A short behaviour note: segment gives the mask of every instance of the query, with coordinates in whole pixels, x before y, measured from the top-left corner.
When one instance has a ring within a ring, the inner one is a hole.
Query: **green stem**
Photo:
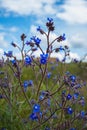
[[[23,84],[22,86],[20,75],[18,78],[21,89],[26,100],[30,108],[31,106],[31,105],[28,99],[28,97],[27,97],[25,92],[23,88]]]
[[[53,115],[59,110],[61,109],[59,108],[57,108],[47,119],[38,125],[31,129],[29,130],[36,130],[36,129],[44,124],[49,120],[50,120]]]
[[[45,66],[45,67],[42,78],[39,84],[37,92],[37,98],[40,90],[40,88],[44,79],[47,67],[47,63]]]

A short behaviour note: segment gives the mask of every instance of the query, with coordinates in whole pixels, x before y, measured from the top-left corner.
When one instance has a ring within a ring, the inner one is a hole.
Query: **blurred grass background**
[[[2,68],[0,68],[0,71],[7,71],[8,77],[10,82],[12,82],[12,94],[8,92],[10,91],[6,88],[5,91],[9,97],[14,107],[14,109],[9,105],[8,104],[4,99],[0,99],[0,128],[5,127],[6,129],[7,130],[24,130],[29,129],[33,124],[34,127],[35,123],[36,122],[31,122],[31,120],[27,126],[25,122],[26,128],[27,129],[25,129],[23,125],[19,119],[19,115],[21,115],[22,119],[26,122],[25,120],[26,116],[28,118],[29,113],[31,113],[31,107],[30,109],[26,102],[19,86],[19,84],[18,82],[13,75],[13,74],[9,67],[5,66]],[[44,80],[43,84],[42,85],[41,90],[46,90],[47,88],[50,89],[50,86],[51,88],[54,81],[55,76],[60,75],[64,75],[66,71],[68,71],[72,74],[76,75],[77,76],[82,80],[85,82],[87,82],[87,63],[60,63],[52,61],[51,62],[48,66],[48,72],[51,72],[52,74],[51,78],[47,80]],[[35,68],[35,72],[30,66],[28,67],[24,67],[22,72],[22,76],[21,79],[23,83],[25,79],[26,80],[33,80],[34,84],[34,87],[36,87],[34,90],[34,93],[32,89],[33,88],[28,88],[27,92],[26,92],[29,99],[34,99],[35,97],[35,89],[38,90],[37,89],[37,82],[36,80],[40,81],[41,77],[40,72],[38,67]],[[81,88],[80,92],[84,93],[85,100],[87,100],[87,84],[86,87]],[[87,102],[84,107],[85,110],[87,110]],[[0,77],[0,79],[2,79],[4,78],[2,74]],[[3,92],[0,88],[0,94],[4,93]],[[55,90],[57,86],[54,87],[52,91],[54,91]],[[59,97],[54,96],[54,98],[58,99]],[[80,129],[80,124],[76,123],[79,127]],[[16,112],[20,114],[17,116]],[[41,125],[41,130],[43,130],[42,126]],[[53,110],[55,107],[56,106],[53,106]],[[49,125],[49,123],[44,124],[47,125],[45,124]],[[37,79],[34,78],[37,77]],[[54,102],[53,99],[52,102]],[[38,76],[35,76],[36,75]],[[33,93],[33,96],[32,94]],[[59,94],[60,96],[60,93]]]

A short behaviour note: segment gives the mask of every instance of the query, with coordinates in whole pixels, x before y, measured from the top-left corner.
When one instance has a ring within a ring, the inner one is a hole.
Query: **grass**
[[[36,126],[36,124],[40,125],[39,124],[38,122],[30,121],[29,118],[29,114],[32,112],[31,107],[29,107],[27,102],[26,101],[22,92],[18,81],[13,75],[12,71],[6,66],[3,67],[5,68],[0,68],[1,70],[6,72],[5,75],[6,76],[8,76],[7,82],[11,83],[13,84],[9,87],[4,88],[4,92],[0,87],[0,93],[3,94],[7,93],[6,94],[9,99],[11,103],[10,105],[8,102],[7,100],[6,102],[6,98],[2,99],[0,99],[0,128],[5,127],[6,129],[7,130],[29,130],[33,127],[31,126]],[[66,71],[69,71],[70,73],[75,75],[81,79],[85,81],[87,80],[87,71],[86,67],[87,63],[78,64],[73,63],[69,63],[65,64],[59,63],[53,64],[55,63],[50,63],[48,66],[48,72],[52,72],[52,75],[50,79],[45,78],[44,82],[42,83],[41,90],[47,90],[51,92],[55,92],[57,88],[58,88],[60,84],[58,80],[54,87],[55,79],[59,76],[64,75]],[[34,70],[29,67],[24,67],[22,73],[21,81],[24,82],[24,80],[33,80],[34,84],[34,88],[33,89],[30,87],[27,89],[26,94],[29,100],[34,99],[36,99],[36,93],[38,86],[37,82],[39,82],[41,78],[40,72],[38,68],[34,68],[36,69]],[[66,116],[63,115],[63,118],[61,120],[61,111],[59,110],[55,113],[55,117],[58,114],[60,119],[52,118],[50,119],[40,127],[40,130],[44,130],[45,125],[46,126],[51,126],[49,125],[54,124],[54,126],[59,123],[66,121],[67,118],[67,122],[72,117]],[[54,109],[57,108],[58,102],[62,101],[61,100],[61,91],[65,90],[65,86],[64,88],[63,88],[56,94],[51,97],[51,104],[53,104],[51,110],[48,106],[49,111],[46,115],[47,117],[50,116],[50,113],[56,110]],[[85,100],[87,100],[87,95],[86,93],[87,89],[86,87],[80,89],[80,93],[85,97]],[[77,104],[72,106],[76,111],[80,111],[78,110],[84,108],[82,107]],[[79,122],[75,121],[75,127],[79,127],[80,129],[80,124],[82,125],[83,122],[77,123]],[[45,110],[46,109],[43,102],[43,106],[41,109]],[[87,104],[85,104],[84,109],[87,110]],[[0,78],[1,79],[5,78],[4,77],[2,74]],[[69,91],[67,87],[66,91],[67,95]],[[69,101],[68,105],[72,105],[71,101],[70,103]],[[19,119],[22,118],[22,121]],[[74,91],[70,92],[73,93],[73,92]],[[63,113],[65,112],[63,111],[62,111]],[[67,127],[66,130],[68,130]],[[53,70],[52,68],[53,66]],[[79,108],[77,107],[79,106]],[[24,121],[24,125],[23,123]],[[35,130],[37,130],[36,128]],[[62,78],[61,79],[62,81]]]

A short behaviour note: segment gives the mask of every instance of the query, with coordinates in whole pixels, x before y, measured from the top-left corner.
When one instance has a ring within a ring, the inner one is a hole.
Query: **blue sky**
[[[87,35],[87,1],[85,0],[0,0],[0,59],[3,54],[4,51],[8,51],[13,49],[10,44],[13,41],[21,46],[20,34],[24,33],[27,35],[27,39],[25,40],[29,40],[32,35],[36,35],[42,39],[41,46],[45,49],[46,44],[45,41],[45,37],[40,35],[36,30],[37,26],[39,25],[45,30],[46,30],[45,23],[47,19],[47,17],[50,17],[54,19],[55,26],[55,30],[54,33],[51,34],[51,38],[49,39],[53,40],[55,37],[60,35],[64,33],[66,34],[66,41],[63,42],[59,44],[63,45],[67,44],[70,48],[71,52],[70,54],[71,58],[82,58],[87,52],[87,39],[86,41]],[[18,58],[20,57],[20,53],[16,50],[15,49],[14,52]],[[41,51],[37,51],[35,55],[39,56],[40,52]],[[53,56],[58,56],[61,58],[61,56],[60,54],[56,55],[54,52]],[[56,42],[55,45],[56,47]]]

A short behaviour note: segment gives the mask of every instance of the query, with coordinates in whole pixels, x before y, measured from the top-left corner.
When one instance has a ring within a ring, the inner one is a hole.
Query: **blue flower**
[[[17,63],[15,59],[11,60],[13,66],[17,67]]]
[[[48,58],[48,54],[46,53],[47,54],[42,54],[40,55],[42,59],[43,58],[47,59]]]
[[[61,45],[59,48],[60,51],[64,50],[64,49]]]
[[[37,28],[37,31],[40,31],[41,29],[41,27],[39,25]]]
[[[72,108],[70,107],[68,107],[67,110],[68,114],[72,114],[73,112]]]
[[[36,113],[32,113],[30,116],[30,119],[33,120],[37,120],[38,118],[37,114]]]
[[[41,39],[37,38],[33,41],[35,41],[36,45],[39,45],[41,41]]]
[[[40,95],[39,98],[39,100],[43,100],[44,99],[44,95]]]
[[[13,65],[16,63],[16,60],[14,59],[12,60],[11,61]]]
[[[47,74],[47,78],[50,78],[52,74],[53,73],[49,72]]]
[[[39,97],[39,100],[43,100],[46,94],[46,92],[44,91],[42,91]]]
[[[25,58],[25,64],[27,65],[31,65],[32,61],[31,57],[27,56]]]
[[[12,57],[13,56],[13,52],[11,51],[7,51],[9,52],[4,52],[4,55],[8,57]]]
[[[39,121],[37,120],[42,117],[42,112],[37,113],[35,112],[34,112],[30,114],[29,118],[34,121],[35,120]]]
[[[42,64],[46,64],[47,62],[48,54],[41,54],[40,57],[40,63]]]
[[[25,89],[26,88],[27,88],[29,84],[28,81],[24,81],[23,85]]]
[[[43,58],[41,58],[40,61],[41,64],[46,64],[47,62],[47,60]]]
[[[30,42],[32,41],[26,41],[25,45],[26,43],[26,45],[30,45]]]
[[[85,112],[83,111],[81,111],[80,114],[82,118],[85,116]]]
[[[30,119],[33,120],[37,120],[42,117],[42,112],[40,110],[40,105],[38,104],[34,104],[33,109],[33,111],[31,115],[30,114]]]
[[[33,107],[33,113],[41,112],[40,111],[40,105],[39,104],[35,104]]]
[[[27,81],[29,80],[25,81],[24,81],[23,85],[25,90],[26,90],[28,86],[33,86],[33,81],[31,80]]]
[[[33,86],[33,81],[31,80],[28,81],[28,86]]]
[[[44,32],[39,25],[37,28],[37,32],[38,31],[42,34],[44,34]]]
[[[69,93],[67,96],[67,100],[70,100],[72,97]]]
[[[65,33],[63,33],[62,38],[62,40],[66,40]]]
[[[75,75],[71,75],[70,78],[71,81],[74,82],[76,81],[76,76]]]
[[[53,22],[53,19],[52,18],[47,18],[48,22],[51,22],[49,23]]]
[[[74,93],[73,97],[75,98],[73,99],[78,99],[79,93]]]
[[[39,45],[41,41],[41,39],[37,38],[39,37],[34,36],[30,39],[34,41],[36,45]]]

